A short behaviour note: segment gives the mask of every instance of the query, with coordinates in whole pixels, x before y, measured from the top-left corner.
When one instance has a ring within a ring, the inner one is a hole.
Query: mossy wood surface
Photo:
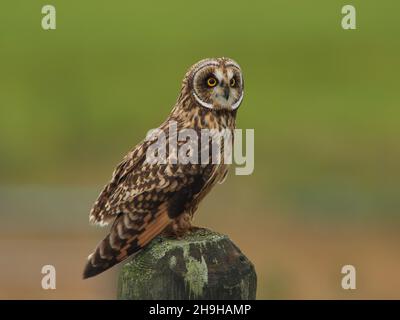
[[[128,263],[123,266],[120,272],[118,287],[118,299],[244,299],[256,299],[256,273],[253,265],[232,242],[227,236],[216,233],[206,229],[196,229],[179,240],[159,236],[155,239],[141,252]]]

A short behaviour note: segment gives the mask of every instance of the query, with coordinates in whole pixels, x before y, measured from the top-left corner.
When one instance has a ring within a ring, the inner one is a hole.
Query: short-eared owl
[[[146,161],[146,154],[154,140],[146,139],[129,152],[113,173],[112,179],[101,192],[90,213],[90,221],[95,224],[106,225],[112,222],[110,232],[98,245],[95,250],[89,257],[84,272],[84,278],[95,276],[139,251],[162,231],[178,238],[191,228],[191,219],[199,203],[215,184],[225,178],[228,165],[222,161],[218,163],[200,161],[183,164],[178,161],[162,163]],[[166,135],[167,139],[171,138],[170,129],[171,123],[175,124],[177,131],[191,129],[199,133],[204,129],[226,130],[232,132],[235,127],[236,112],[243,99],[243,77],[239,65],[229,58],[204,59],[191,67],[184,77],[180,94],[174,107],[166,121],[158,128],[158,132]],[[199,143],[199,157],[203,150]],[[212,157],[210,147],[207,156]],[[171,155],[171,146],[167,151]],[[178,141],[178,146],[183,143]]]

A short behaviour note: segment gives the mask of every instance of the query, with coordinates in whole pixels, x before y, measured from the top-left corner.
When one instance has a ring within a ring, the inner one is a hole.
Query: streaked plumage
[[[110,232],[98,245],[93,254],[90,255],[84,272],[84,278],[90,277],[102,272],[139,251],[160,233],[165,232],[179,237],[189,230],[191,226],[190,221],[200,202],[215,184],[222,181],[226,176],[228,165],[224,163],[194,164],[153,164],[146,162],[146,151],[154,141],[144,140],[128,153],[113,173],[112,179],[99,196],[90,213],[90,221],[95,224],[106,225],[112,222]],[[236,113],[243,97],[243,81],[240,68],[233,60],[226,58],[202,60],[191,67],[185,75],[182,85],[181,92],[171,113],[167,119],[159,128],[168,137],[169,128],[171,121],[176,121],[178,131],[187,128],[195,129],[198,133],[202,129],[223,129],[234,130]],[[177,147],[181,146],[184,142],[178,142]],[[168,150],[168,156],[173,150]]]

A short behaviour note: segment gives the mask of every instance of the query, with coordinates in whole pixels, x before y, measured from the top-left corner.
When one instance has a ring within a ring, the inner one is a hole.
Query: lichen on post
[[[256,273],[253,265],[227,236],[205,229],[200,228],[188,233],[183,239],[177,240],[160,235],[130,261],[122,267],[119,277],[118,290],[118,299],[128,299],[132,300],[147,299],[239,299],[246,300],[256,298]]]

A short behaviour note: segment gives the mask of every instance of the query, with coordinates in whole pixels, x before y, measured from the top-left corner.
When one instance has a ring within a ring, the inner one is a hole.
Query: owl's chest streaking
[[[199,203],[209,192],[215,184],[223,182],[227,174],[230,161],[226,157],[232,150],[235,125],[235,112],[224,110],[208,110],[201,107],[192,107],[188,110],[183,110],[177,114],[173,114],[171,118],[178,122],[178,131],[188,129],[194,130],[197,134],[198,162],[191,167],[198,172],[199,187],[186,198],[185,211],[193,214],[197,208]],[[187,166],[184,163],[179,166]],[[185,140],[181,145],[187,142]]]

